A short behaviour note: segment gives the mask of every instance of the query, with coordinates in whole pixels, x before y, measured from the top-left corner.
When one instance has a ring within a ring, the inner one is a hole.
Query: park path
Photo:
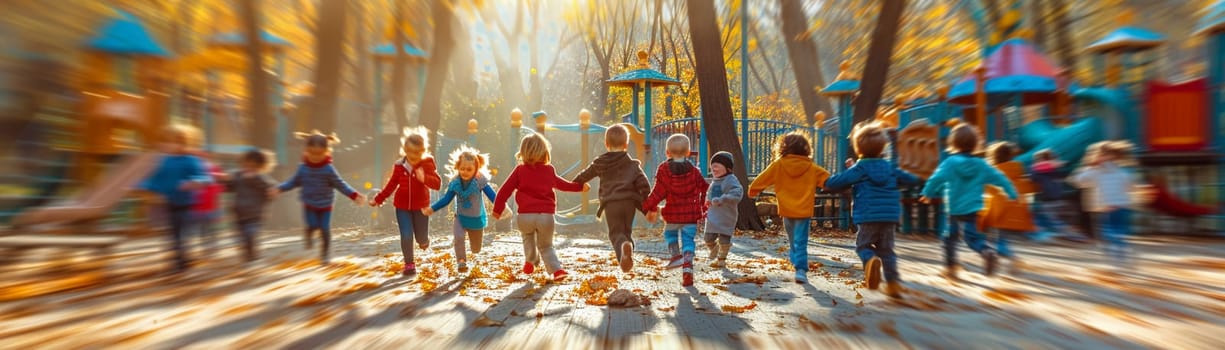
[[[163,241],[148,238],[127,243],[105,278],[97,272],[70,273],[61,261],[29,261],[0,270],[0,349],[75,348],[398,348],[421,345],[450,348],[567,349],[602,347],[717,348],[1142,348],[1225,349],[1225,248],[1224,241],[1184,239],[1137,239],[1137,268],[1128,271],[1108,267],[1098,250],[1083,247],[1018,245],[1028,267],[1023,273],[981,277],[979,260],[963,248],[963,281],[953,282],[940,278],[941,250],[934,238],[904,237],[898,242],[902,273],[908,288],[904,301],[894,302],[857,284],[862,275],[849,235],[833,233],[816,233],[809,247],[812,265],[811,284],[793,284],[781,237],[764,233],[737,236],[729,269],[709,268],[699,243],[697,284],[681,288],[679,270],[659,271],[666,249],[657,231],[640,230],[638,264],[630,275],[619,272],[600,233],[561,236],[555,241],[571,278],[561,283],[547,282],[541,273],[529,278],[517,272],[523,262],[517,233],[490,233],[473,271],[463,276],[454,272],[449,235],[436,228],[431,248],[418,254],[418,277],[402,278],[397,234],[354,229],[338,231],[332,265],[320,268],[295,232],[266,233],[263,260],[247,266],[238,263],[237,250],[228,248],[184,275],[165,276]],[[604,307],[604,294],[616,287],[647,296],[651,305],[627,308]]]

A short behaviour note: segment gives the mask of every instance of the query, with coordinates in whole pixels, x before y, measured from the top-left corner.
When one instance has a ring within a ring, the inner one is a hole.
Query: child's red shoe
[[[411,276],[416,274],[415,264],[413,263],[406,263],[404,267],[402,273],[405,276]]]
[[[673,256],[665,267],[667,269],[673,269],[681,267],[684,263],[684,259],[683,255],[677,255]]]
[[[684,287],[688,287],[693,285],[693,274],[690,272],[685,272],[683,273],[682,286]]]
[[[530,262],[525,262],[524,266],[523,267],[523,273],[526,274],[531,275],[534,271],[534,265]]]
[[[568,275],[567,271],[561,270],[560,269],[556,271],[553,274],[554,281],[561,281],[565,279]]]

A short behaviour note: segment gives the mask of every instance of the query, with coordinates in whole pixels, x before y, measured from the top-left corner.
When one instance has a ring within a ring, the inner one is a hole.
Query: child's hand
[[[590,185],[586,183],[584,183],[582,192],[586,192],[590,190]]]
[[[381,206],[373,199],[370,199],[367,204],[372,207],[377,207]]]
[[[844,164],[846,168],[850,168],[851,167],[856,163],[855,159],[851,158],[849,158],[845,160]]]
[[[705,202],[705,206],[707,207],[711,207],[716,205],[718,204],[711,201],[712,200],[708,200]]]
[[[427,207],[428,208],[423,208],[422,211],[423,215],[427,216],[433,216],[431,215],[435,212],[432,209]]]
[[[267,196],[270,198],[274,198],[278,196],[281,192],[278,188],[274,187],[267,189]]]
[[[658,212],[656,211],[652,211],[647,213],[646,218],[648,222],[654,224],[658,219]]]
[[[353,200],[353,202],[359,206],[363,205],[362,204],[367,202],[366,197],[363,195],[359,193]]]
[[[494,212],[492,213],[491,214],[492,218],[493,218],[496,220],[501,220],[502,218],[502,214],[498,212]]]
[[[424,182],[424,170],[421,168],[417,168],[414,173],[414,177],[420,182]]]

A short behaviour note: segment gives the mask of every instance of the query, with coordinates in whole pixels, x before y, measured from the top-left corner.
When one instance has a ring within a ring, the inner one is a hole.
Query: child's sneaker
[[[983,257],[985,262],[984,271],[985,276],[991,276],[995,273],[998,263],[998,254],[993,250],[988,250],[983,253]]]
[[[944,277],[950,280],[958,280],[958,276],[959,266],[954,265],[952,266],[946,266],[946,269],[941,273]]]
[[[402,273],[403,276],[411,276],[416,274],[415,264],[413,263],[408,263],[404,265],[404,267]]]
[[[567,271],[561,270],[559,269],[553,273],[553,277],[554,281],[563,281],[568,275]]]
[[[693,285],[693,276],[692,272],[683,272],[682,279],[682,286],[684,287],[688,287]]]
[[[457,264],[457,271],[460,273],[466,273],[470,270],[469,269],[467,265],[466,262],[460,262],[458,263]]]
[[[620,247],[621,251],[621,255],[620,266],[623,272],[630,272],[634,265],[633,256],[632,258],[633,248],[633,244],[629,242],[623,242]]]
[[[902,298],[901,294],[902,288],[899,281],[888,281],[884,290],[884,294],[890,298],[895,299],[900,299]]]
[[[807,284],[808,280],[806,276],[806,271],[801,270],[797,270],[795,273],[795,283],[800,284]]]
[[[321,265],[325,266],[329,264],[329,258],[328,254],[325,253],[320,255],[320,261]]]
[[[726,260],[722,258],[718,258],[710,264],[710,267],[715,268],[722,268],[726,266]]]
[[[427,242],[423,243],[420,243],[419,245],[420,249],[425,250],[429,248],[429,243]]]
[[[667,269],[673,269],[678,268],[682,266],[684,261],[684,255],[677,254],[672,257],[669,262],[665,267]]]
[[[877,290],[881,281],[881,258],[873,256],[864,265],[864,277],[869,290]]]
[[[529,262],[525,262],[525,263],[523,267],[523,273],[529,275],[533,273],[535,271],[533,263]]]

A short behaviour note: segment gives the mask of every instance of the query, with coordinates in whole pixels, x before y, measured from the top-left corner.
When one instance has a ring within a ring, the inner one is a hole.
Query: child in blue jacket
[[[212,183],[212,177],[205,169],[203,161],[191,154],[188,146],[196,133],[195,129],[188,126],[172,125],[164,131],[161,145],[164,155],[160,164],[147,179],[140,185],[141,189],[156,193],[165,198],[176,261],[174,272],[182,272],[188,268],[189,262],[184,244],[187,228],[191,226],[190,220],[191,210],[196,201],[195,192]]]
[[[1018,195],[1010,180],[998,170],[981,158],[972,155],[979,145],[979,137],[976,128],[968,124],[961,124],[953,128],[948,139],[950,155],[940,164],[928,180],[922,191],[921,201],[928,202],[930,198],[945,198],[949,217],[948,231],[943,236],[946,268],[944,276],[956,280],[959,267],[957,256],[956,243],[964,231],[966,245],[979,254],[984,258],[984,274],[993,276],[997,265],[997,253],[988,243],[985,236],[977,230],[978,213],[984,208],[983,194],[985,185],[992,185],[1003,189],[1011,200],[1016,200]]]
[[[483,232],[488,223],[485,204],[482,195],[491,202],[495,201],[496,193],[489,183],[491,176],[488,166],[487,156],[475,149],[465,145],[451,153],[448,166],[450,181],[443,196],[430,207],[423,210],[423,215],[430,216],[443,209],[453,201],[457,202],[455,206],[455,218],[453,226],[453,246],[457,263],[457,273],[468,273],[467,256],[465,246],[465,232],[470,243],[473,255],[479,253],[482,245]]]
[[[300,199],[304,205],[304,216],[307,225],[304,236],[306,248],[312,249],[312,232],[318,230],[322,237],[320,260],[323,265],[328,264],[331,238],[330,229],[331,213],[334,196],[333,190],[339,191],[359,205],[364,203],[365,198],[346,183],[332,164],[331,145],[340,141],[334,134],[328,136],[316,131],[312,133],[296,133],[296,137],[305,140],[306,148],[303,161],[294,175],[287,181],[269,191],[272,196],[301,187]]]
[[[856,252],[863,263],[864,277],[869,289],[876,290],[880,285],[882,264],[884,271],[884,278],[887,283],[885,294],[892,298],[901,298],[901,290],[896,255],[894,251],[894,234],[901,215],[900,192],[898,187],[919,185],[920,181],[917,177],[899,169],[882,157],[889,142],[889,138],[880,122],[858,125],[852,133],[852,145],[860,160],[845,171],[834,175],[825,181],[824,188],[838,190],[849,187],[853,188],[853,219],[857,226]]]

